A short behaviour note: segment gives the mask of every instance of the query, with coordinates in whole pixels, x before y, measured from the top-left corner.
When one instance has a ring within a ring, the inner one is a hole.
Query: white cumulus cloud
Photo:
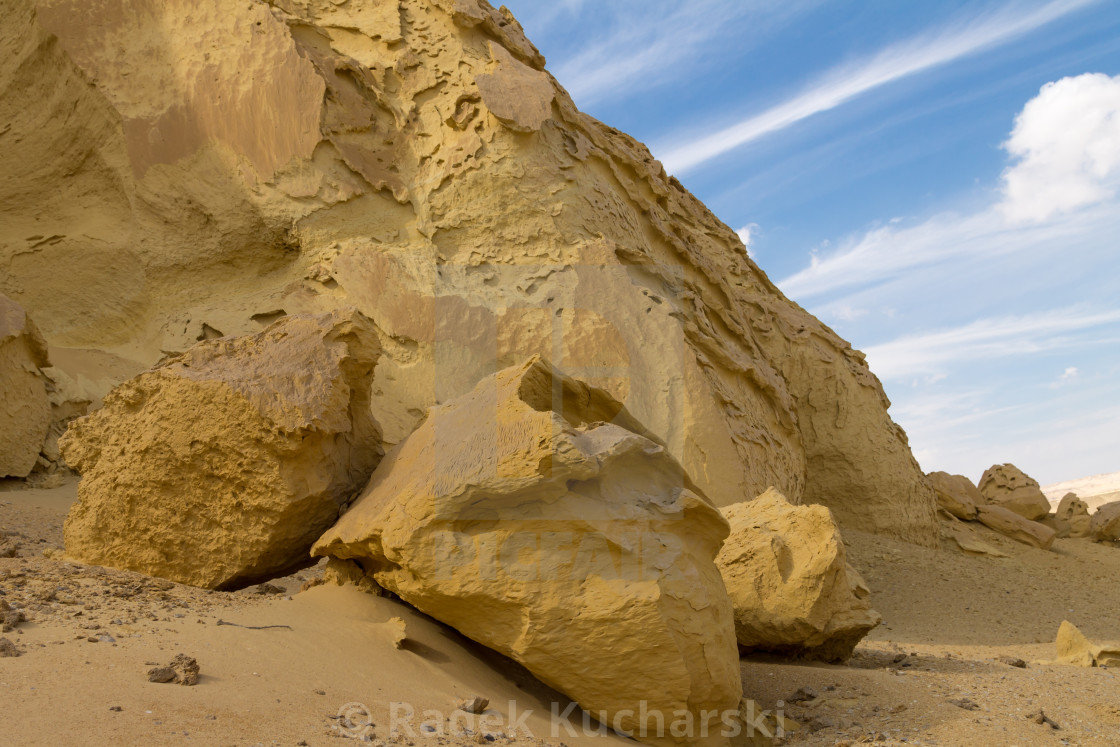
[[[754,231],[758,229],[758,224],[751,223],[737,230],[736,233],[745,246],[748,256],[754,257],[753,236]]]
[[[1017,161],[1004,172],[1002,212],[1012,222],[1042,222],[1056,215],[1112,198],[1120,185],[1120,77],[1095,73],[1066,78],[1046,84],[1017,117],[1014,128],[1004,147]]]

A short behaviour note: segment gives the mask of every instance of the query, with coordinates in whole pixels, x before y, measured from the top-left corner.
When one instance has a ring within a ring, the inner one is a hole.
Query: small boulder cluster
[[[1072,492],[1064,496],[1054,511],[1038,483],[1012,464],[993,465],[984,473],[978,485],[974,485],[966,476],[933,471],[927,477],[936,494],[939,508],[944,514],[966,522],[977,521],[993,530],[1018,541],[1045,550],[1051,549],[1055,539],[1074,538],[1088,538],[1100,542],[1120,542],[1120,502],[1106,504],[1090,515],[1088,505]]]
[[[319,316],[286,316],[254,336],[207,340],[122,384],[104,398],[103,407],[74,422],[59,443],[67,462],[83,473],[77,499],[64,528],[68,556],[212,589],[240,589],[325,559],[366,588],[387,592],[520,664],[622,732],[642,732],[637,713],[737,714],[744,705],[739,652],[754,651],[833,662],[845,660],[881,617],[870,608],[868,588],[847,562],[836,522],[826,507],[794,505],[774,489],[720,512],[659,440],[607,392],[571,378],[537,356],[481,379],[472,391],[431,408],[415,430],[385,453],[369,390],[380,352],[377,327],[361,313],[349,309]],[[152,681],[194,684],[198,668],[172,665],[151,671]],[[727,744],[726,737],[644,735],[647,743]]]

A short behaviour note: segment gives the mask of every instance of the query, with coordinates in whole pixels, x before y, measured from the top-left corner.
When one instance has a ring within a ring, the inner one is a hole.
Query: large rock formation
[[[977,514],[977,506],[987,502],[977,488],[967,477],[960,475],[954,475],[944,472],[933,472],[926,475],[936,495],[939,507],[956,517],[965,521],[974,520]]]
[[[1120,502],[1114,502],[1100,506],[1091,518],[1090,534],[1094,540],[1103,542],[1107,541],[1120,542]]]
[[[728,589],[734,610],[736,637],[740,647],[833,662],[846,660],[860,640],[882,620],[870,607],[868,590],[846,561],[841,535],[828,510],[821,506],[793,506],[776,490],[772,489],[752,501],[723,508],[732,530],[716,561]]]
[[[1049,550],[1053,544],[1056,534],[1055,530],[1038,522],[1028,520],[1011,510],[998,505],[983,505],[978,507],[977,519],[986,526],[1015,540],[1045,550]]]
[[[747,256],[740,241],[634,140],[580,113],[510,14],[479,0],[249,0],[234,4],[214,0],[0,0],[0,128],[0,288],[29,309],[54,347],[97,350],[147,365],[202,338],[255,332],[279,313],[317,312],[351,304],[377,320],[386,354],[377,371],[374,398],[389,444],[405,438],[429,406],[469,391],[480,378],[536,352],[613,393],[660,439],[718,505],[733,504],[775,486],[795,501],[826,504],[843,521],[926,544],[936,543],[934,500],[900,430],[887,415],[888,400],[859,352],[779,292]]]
[[[985,471],[978,485],[979,490],[989,504],[1001,506],[1031,521],[1036,521],[1048,515],[1050,511],[1049,502],[1041,490],[1039,483],[1011,464],[994,465]]]
[[[59,442],[68,463],[83,474],[77,498],[64,526],[67,555],[87,562],[127,569],[207,588],[238,588],[309,564],[308,550],[318,536],[336,521],[341,508],[365,483],[381,455],[379,431],[369,412],[369,385],[380,347],[369,320],[354,312],[340,311],[317,317],[288,317],[253,336],[207,341],[116,388],[106,399],[102,408],[74,422]]]
[[[467,395],[432,409],[419,428],[386,456],[354,506],[314,545],[313,554],[357,560],[376,581],[414,606],[487,646],[521,662],[541,680],[563,692],[616,728],[641,734],[640,712],[687,712],[700,724],[701,711],[738,710],[741,686],[731,606],[714,560],[729,527],[719,512],[697,491],[675,460],[608,393],[563,376],[537,358],[484,379]],[[716,729],[708,740],[648,732],[642,742],[718,743]]]
[[[46,344],[34,325],[20,306],[7,297],[0,295],[0,476],[26,477],[35,466],[44,443],[50,423],[50,404],[41,368],[49,365]]]

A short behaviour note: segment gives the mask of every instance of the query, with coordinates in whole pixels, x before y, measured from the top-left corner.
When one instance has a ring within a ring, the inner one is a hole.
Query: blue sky
[[[867,354],[924,469],[963,473],[975,480],[992,463],[1013,462],[1045,484],[1120,469],[1120,5],[1114,0],[997,1],[763,0],[505,0],[583,110],[645,142],[670,171],[744,238],[754,259],[781,288]]]

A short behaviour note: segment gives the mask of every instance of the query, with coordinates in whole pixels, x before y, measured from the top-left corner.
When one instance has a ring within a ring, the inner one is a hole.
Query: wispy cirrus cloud
[[[1085,255],[1091,252],[1103,257],[1115,253],[1120,232],[1120,213],[1115,195],[1120,187],[1120,77],[1087,74],[1047,83],[1021,110],[1005,147],[1016,160],[1004,172],[1000,190],[991,192],[991,203],[968,215],[940,214],[914,226],[891,223],[844,242],[826,255],[812,254],[809,265],[778,284],[786,293],[803,301],[841,292],[866,288],[933,267],[966,260],[975,263],[978,259],[1052,254],[1059,247]]]
[[[868,60],[843,66],[826,74],[802,93],[778,105],[729,127],[698,137],[678,134],[667,140],[671,142],[687,141],[684,145],[656,150],[669,173],[681,174],[754,140],[841,105],[869,91],[899,80],[997,46],[1042,27],[1098,0],[1054,0],[1028,11],[1021,3],[1012,3],[995,12],[954,24],[934,33],[911,39],[891,46]]]
[[[562,14],[576,17],[583,32],[578,43],[558,59],[549,59],[553,73],[580,106],[590,106],[609,97],[621,99],[689,75],[710,48],[720,40],[739,48],[799,15],[821,0],[744,0],[737,2],[722,0],[693,0],[685,4],[668,0],[614,0],[609,3],[590,3],[583,0],[566,0],[558,6],[546,5],[530,11],[527,24],[538,24],[546,33],[548,23]]]
[[[864,351],[873,370],[883,379],[905,378],[921,375],[938,374],[951,365],[970,360],[990,360],[994,358],[1024,355],[1083,345],[1096,345],[1104,340],[1120,338],[1120,310],[1090,311],[1075,309],[1063,309],[1039,314],[983,319],[958,327],[929,333],[907,336],[879,345],[867,347]],[[1087,337],[1081,334],[1088,330],[1096,330],[1098,334]]]

